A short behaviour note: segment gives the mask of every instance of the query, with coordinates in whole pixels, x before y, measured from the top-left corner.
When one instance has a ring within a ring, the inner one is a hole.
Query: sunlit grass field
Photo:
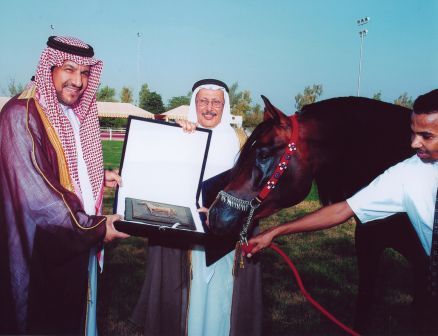
[[[349,223],[325,231],[299,234],[278,239],[277,243],[293,261],[297,268],[308,292],[321,304],[345,324],[351,326],[353,322],[358,279],[354,246],[354,222]],[[133,309],[143,282],[145,265],[147,261],[146,254],[147,239],[132,237],[125,240],[108,245],[105,250],[105,266],[99,280],[98,315],[100,335],[141,335],[141,331],[135,329],[128,321]],[[263,323],[263,335],[346,335],[330,322],[309,303],[299,291],[296,282],[287,266],[273,250],[266,250],[261,255],[263,267],[263,298],[264,302]],[[410,323],[410,310],[412,277],[409,265],[395,252],[388,250],[383,257],[380,266],[376,303],[370,327],[369,335],[412,335]],[[319,204],[316,190],[313,188],[307,199],[297,206],[283,210],[261,222],[262,229],[292,220],[318,208]],[[123,143],[115,141],[103,141],[105,168],[118,168]],[[104,201],[106,213],[112,213],[113,191],[106,191]]]
[[[119,168],[120,162],[123,146],[123,142],[121,141],[115,141],[103,140],[102,143],[104,155],[104,165],[105,169],[110,169]]]

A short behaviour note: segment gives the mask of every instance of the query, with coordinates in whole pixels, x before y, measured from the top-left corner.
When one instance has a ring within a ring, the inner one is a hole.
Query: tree
[[[131,89],[127,87],[123,87],[121,90],[120,95],[120,101],[123,103],[132,103],[133,101],[133,94]]]
[[[116,129],[121,128],[126,128],[127,124],[127,119],[125,118],[120,118],[104,117],[100,117],[99,120],[100,127],[104,127]]]
[[[117,101],[115,97],[116,92],[114,88],[110,88],[109,86],[105,86],[98,90],[96,97],[96,100],[102,102],[115,102]]]
[[[382,93],[383,92],[379,91],[373,95],[372,98],[372,99],[380,101],[382,100],[381,95],[382,97]]]
[[[256,103],[256,105],[252,107],[251,111],[250,111],[244,116],[243,120],[243,124],[242,126],[246,128],[254,128],[260,123],[263,121],[263,111],[260,105]]]
[[[147,85],[146,83],[142,85],[139,94],[139,102],[138,106],[143,109],[146,104],[148,96],[150,92],[149,88],[148,87],[148,83]]]
[[[242,123],[242,127],[253,128],[259,124],[263,119],[263,112],[261,107],[258,103],[254,106],[251,106],[252,100],[251,96],[251,92],[247,90],[239,91],[239,87],[237,81],[229,87],[229,97],[230,101],[231,113],[234,115],[242,116],[243,121]]]
[[[15,80],[16,79],[10,78],[8,85],[8,93],[10,97],[12,97],[20,93],[24,90],[24,86],[20,83],[16,83]]]
[[[151,92],[148,86],[145,82],[142,86],[139,93],[139,107],[145,110],[155,114],[163,113],[165,111],[164,106],[161,95],[155,92]]]
[[[250,91],[246,90],[247,91],[238,91],[238,82],[234,82],[229,88],[229,97],[231,112],[234,115],[238,115],[243,116],[251,111],[251,107],[250,105],[252,100]]]
[[[394,104],[409,108],[410,109],[414,108],[413,107],[413,101],[412,97],[408,96],[409,95],[405,92],[396,99],[394,100]]]
[[[314,84],[312,87],[308,86],[304,88],[303,94],[300,93],[295,96],[295,106],[297,110],[301,110],[303,106],[316,102],[321,95],[323,91],[323,87],[322,84]]]
[[[166,109],[169,110],[170,110],[183,105],[189,105],[190,103],[190,98],[187,94],[186,96],[178,96],[172,97],[169,101]]]
[[[161,95],[155,92],[150,92],[147,96],[145,102],[143,103],[145,104],[140,106],[141,108],[154,114],[159,114],[164,112],[165,111]]]
[[[231,108],[231,113],[234,115],[244,116],[248,114],[251,110],[251,105],[250,105],[252,100],[250,95],[250,91],[245,90],[247,91],[240,92],[235,96],[234,97],[235,101],[232,107]]]
[[[235,82],[229,87],[229,97],[231,109],[234,107],[241,98],[243,93],[238,91],[238,84],[239,83]]]

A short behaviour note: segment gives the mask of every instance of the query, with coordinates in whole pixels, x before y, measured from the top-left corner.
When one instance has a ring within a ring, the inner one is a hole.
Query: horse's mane
[[[410,116],[411,110],[403,107],[367,98],[353,97],[343,97],[330,99],[307,105],[298,114],[300,123],[312,119],[319,124],[319,132],[309,144],[321,154],[320,163],[316,170],[314,175],[320,198],[323,204],[332,203],[346,199],[365,186],[385,170],[396,163],[412,155],[413,151],[410,146]]]

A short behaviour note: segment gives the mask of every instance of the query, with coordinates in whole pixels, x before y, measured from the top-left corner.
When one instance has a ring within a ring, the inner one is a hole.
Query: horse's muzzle
[[[240,231],[244,222],[245,216],[243,212],[228,206],[228,205],[219,199],[217,199],[209,210],[209,230],[213,233],[217,235],[237,235]]]

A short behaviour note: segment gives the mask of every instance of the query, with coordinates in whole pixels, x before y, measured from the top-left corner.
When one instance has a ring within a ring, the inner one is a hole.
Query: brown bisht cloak
[[[0,113],[0,333],[78,334],[83,330],[88,284],[88,260],[91,247],[100,245],[106,233],[105,217],[85,215],[81,202],[72,190],[67,190],[68,186],[60,181],[68,181],[68,174],[61,146],[55,132],[46,119],[43,113],[33,98],[20,96],[11,99]]]

